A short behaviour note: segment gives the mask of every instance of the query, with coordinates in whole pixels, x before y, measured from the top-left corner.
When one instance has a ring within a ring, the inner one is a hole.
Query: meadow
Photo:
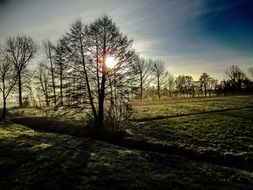
[[[125,141],[116,143],[87,138],[81,124],[74,124],[70,122],[61,123],[45,118],[41,111],[33,108],[18,110],[19,116],[11,116],[9,122],[0,124],[0,176],[0,189],[115,189],[123,188],[128,189],[253,189],[253,96],[233,96],[229,97],[218,97],[187,99],[174,99],[161,101],[143,102],[136,101],[132,103],[134,110],[134,116],[127,130],[127,135]]]

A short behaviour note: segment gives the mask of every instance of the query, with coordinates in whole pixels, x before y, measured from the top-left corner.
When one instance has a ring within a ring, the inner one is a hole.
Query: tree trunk
[[[158,97],[160,101],[160,78],[158,77],[157,83],[158,93]]]
[[[3,105],[2,116],[2,120],[5,120],[6,118],[6,111],[7,113],[6,106],[6,96],[5,98],[3,94]]]
[[[62,69],[61,67],[60,76],[60,104],[62,107],[63,103],[63,74]]]
[[[98,112],[97,123],[97,127],[100,128],[100,129],[104,127],[104,106],[105,90],[106,74],[105,75],[106,71],[106,57],[105,44],[104,46],[103,59],[102,72],[101,87],[98,100]]]
[[[49,51],[50,53],[50,64],[51,70],[52,84],[53,89],[54,103],[56,106],[56,92],[55,87],[54,72],[53,63],[51,54],[51,50]]]
[[[104,92],[101,88],[101,93],[99,97],[99,108],[98,112],[97,125],[98,128],[103,128],[104,118]],[[103,79],[102,82],[103,84]]]
[[[19,107],[22,107],[23,106],[22,97],[22,86],[21,75],[19,72],[18,77],[18,84],[19,98]]]
[[[141,91],[140,96],[142,102],[143,99],[143,81],[141,79],[140,83],[140,87]]]

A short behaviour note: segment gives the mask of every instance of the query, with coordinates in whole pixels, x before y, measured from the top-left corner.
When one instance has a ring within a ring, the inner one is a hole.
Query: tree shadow
[[[90,130],[90,128],[85,127],[79,124],[78,123],[74,124],[70,122],[61,121],[57,121],[53,119],[40,117],[32,117],[28,118],[16,118],[11,120],[19,124],[24,125],[38,131],[41,131],[53,133],[64,134],[79,137],[91,138],[104,141],[112,144],[127,148],[144,151],[150,151],[159,153],[163,153],[173,155],[177,155],[182,156],[188,159],[197,161],[206,162],[213,164],[224,166],[227,166],[250,171],[253,171],[253,160],[250,158],[246,158],[241,155],[234,155],[230,154],[226,155],[215,151],[211,151],[199,152],[193,149],[189,149],[173,145],[157,143],[148,142],[148,140],[144,138],[140,138],[140,139],[129,136],[123,139],[121,138],[115,138],[107,134],[103,136],[99,135],[95,136],[94,134],[94,130]],[[239,109],[240,108],[228,109],[231,110]],[[210,113],[216,112],[215,110]]]
[[[88,127],[85,127],[83,123],[78,122],[64,121],[58,120],[54,118],[42,117],[18,117],[20,118],[16,118],[10,119],[16,123],[26,126],[35,130],[38,131],[50,132],[55,133],[62,134],[66,134],[78,137],[89,137],[90,132]]]
[[[93,142],[86,140],[76,140],[69,136],[59,136],[47,133],[36,135],[24,134],[14,137],[5,137],[4,139],[0,139],[0,158],[1,156],[0,168],[1,172],[0,177],[0,188],[3,189],[72,189],[82,183],[82,179],[80,177],[90,160],[90,156],[93,151]]]
[[[132,119],[132,121],[137,122],[141,122],[152,121],[164,119],[174,118],[186,116],[200,115],[203,114],[216,113],[228,111],[239,110],[237,109],[253,108],[253,106],[245,106],[241,107],[233,108],[221,109],[217,110],[205,111],[193,113],[180,114],[167,116],[166,115],[164,116],[162,115],[153,117]]]

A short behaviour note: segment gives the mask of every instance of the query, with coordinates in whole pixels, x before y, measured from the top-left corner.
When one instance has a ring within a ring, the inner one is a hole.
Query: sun
[[[106,64],[107,68],[111,69],[114,68],[117,63],[117,62],[114,58],[109,56],[109,57],[106,58]]]

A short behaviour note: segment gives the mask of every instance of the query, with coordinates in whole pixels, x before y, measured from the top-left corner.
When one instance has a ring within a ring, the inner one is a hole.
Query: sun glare
[[[112,57],[107,57],[106,60],[106,64],[107,68],[111,69],[114,68],[117,63],[117,61]]]

